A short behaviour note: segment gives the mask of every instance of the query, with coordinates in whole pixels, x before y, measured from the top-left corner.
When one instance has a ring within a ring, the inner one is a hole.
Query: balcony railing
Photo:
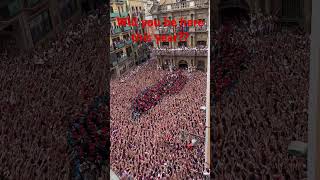
[[[159,7],[159,11],[166,11],[179,10],[191,8],[195,8],[208,7],[208,0],[192,0],[190,1],[185,1],[177,3],[168,4],[160,5]]]
[[[119,16],[123,17],[127,17],[129,15],[128,12],[123,12],[119,14],[121,15]]]
[[[208,54],[208,49],[206,48],[201,49],[199,48],[195,48],[177,49],[158,49],[154,48],[153,50],[152,48],[152,53],[159,56],[207,56]]]
[[[119,48],[119,49],[124,47],[125,46],[125,42],[124,41],[120,41],[122,42],[115,43],[115,47]]]
[[[167,27],[158,27],[155,32],[157,34],[170,34],[174,32],[173,28]]]
[[[202,26],[196,26],[195,29],[196,32],[204,32],[208,31],[208,26],[206,25]]]
[[[127,46],[128,45],[131,45],[132,44],[132,40],[130,39],[126,41]]]
[[[136,48],[138,47],[138,44],[137,43],[133,43],[133,47]]]
[[[122,62],[128,59],[128,58],[125,54],[125,56],[118,58],[118,62]]]
[[[114,67],[119,63],[117,61],[113,61],[112,63],[111,61],[111,66]]]
[[[135,17],[140,16],[141,13],[139,12],[134,11],[133,13],[132,11],[132,16]]]
[[[131,30],[133,28],[129,26],[125,26],[127,27],[124,27],[124,31],[126,32]]]
[[[113,18],[120,16],[119,15],[119,13],[115,12],[114,13],[110,13],[110,17]]]
[[[114,34],[118,34],[122,32],[122,29],[120,28],[114,28],[116,29],[111,29],[111,32],[114,36]]]
[[[177,26],[176,28],[176,32],[189,32],[190,28],[190,27],[187,26],[183,27]]]

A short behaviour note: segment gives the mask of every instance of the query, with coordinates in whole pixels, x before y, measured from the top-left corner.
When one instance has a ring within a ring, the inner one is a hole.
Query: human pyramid
[[[68,143],[70,147],[72,164],[73,164],[73,171],[75,179],[80,179],[84,177],[84,172],[89,170],[90,171],[95,171],[100,174],[103,167],[107,163],[108,157],[108,139],[109,127],[106,126],[106,120],[109,116],[106,111],[105,107],[108,103],[108,99],[105,95],[101,97],[96,97],[92,105],[88,107],[87,111],[77,115],[77,116],[70,126],[67,135]]]
[[[178,71],[174,73],[172,73],[167,75],[156,84],[152,86],[145,88],[133,101],[133,119],[137,119],[141,114],[147,111],[158,104],[164,96],[176,94],[182,90],[187,81],[187,77],[180,72],[182,71]]]

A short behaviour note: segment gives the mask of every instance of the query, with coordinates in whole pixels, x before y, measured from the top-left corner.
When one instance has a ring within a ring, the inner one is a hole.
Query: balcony
[[[139,16],[139,13],[135,11],[133,13],[132,11],[132,16],[135,17]]]
[[[118,34],[122,32],[122,29],[120,28],[114,28],[116,29],[111,29],[112,36],[113,35]]]
[[[129,58],[125,55],[122,57],[118,58],[118,62],[120,63],[123,62]]]
[[[170,34],[174,32],[174,30],[172,28],[168,27],[159,27],[155,30],[155,34]]]
[[[125,42],[124,41],[120,41],[120,42],[115,43],[115,47],[119,49],[123,48],[125,46]]]
[[[137,43],[133,43],[133,48],[137,48],[138,46],[138,44]]]
[[[111,67],[113,67],[117,66],[118,62],[116,61],[114,61],[110,63],[111,65]]]
[[[208,49],[206,48],[201,49],[197,48],[178,49],[154,49],[156,48],[152,49],[152,53],[158,56],[207,56],[208,54]]]
[[[126,41],[125,40],[126,45],[131,45],[132,44],[132,40],[130,39]]]
[[[119,14],[121,15],[119,16],[123,17],[127,17],[129,15],[128,12],[123,12]]]
[[[176,32],[189,32],[190,28],[190,27],[187,26],[183,27],[177,26],[176,28]]]
[[[208,0],[190,0],[192,1],[187,1],[175,3],[169,4],[160,5],[159,7],[159,11],[162,12],[166,11],[181,10],[196,8],[208,8],[209,5]]]
[[[124,31],[127,32],[131,30],[131,27],[130,26],[126,26],[125,28],[124,26]]]
[[[206,25],[202,26],[196,26],[195,29],[196,32],[207,32],[208,30],[208,26]]]
[[[115,12],[111,13],[110,12],[110,17],[113,18],[119,17],[119,13]]]

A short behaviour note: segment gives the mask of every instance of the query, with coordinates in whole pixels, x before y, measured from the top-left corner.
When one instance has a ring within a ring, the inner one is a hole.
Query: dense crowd
[[[112,170],[116,172],[120,177],[126,179],[130,178],[137,179],[203,179],[204,151],[205,113],[200,109],[205,103],[206,76],[204,72],[196,71],[191,73],[184,71],[181,73],[189,79],[183,89],[178,93],[173,95],[165,96],[159,104],[140,116],[139,121],[131,121],[132,106],[131,101],[146,87],[155,84],[169,73],[165,70],[156,70],[156,59],[151,59],[143,65],[138,67],[120,79],[111,80],[111,100],[110,104],[111,110],[111,153],[110,157]]]
[[[213,158],[214,162],[213,178],[226,179],[306,179],[306,159],[288,154],[288,146],[291,141],[307,141],[307,118],[309,47],[309,36],[296,29],[281,27],[275,18],[254,15],[251,22],[229,25],[227,31],[233,45],[246,48],[250,53],[244,68],[239,67],[227,69],[232,73],[241,71],[236,78],[237,82],[233,86],[231,91],[222,91],[220,100],[212,104],[212,118],[214,126],[214,151]],[[222,47],[231,53],[234,52],[216,41],[216,49]],[[216,50],[216,57],[222,54],[225,50]],[[227,59],[223,53],[221,61]],[[217,36],[223,36],[220,31]],[[230,57],[238,62],[237,58]],[[215,66],[214,69],[221,68]]]
[[[182,75],[181,71],[176,72],[178,73],[171,73],[165,76],[163,79],[159,80],[156,84],[146,88],[134,99],[132,104],[133,114],[133,119],[135,119],[139,117],[142,113],[144,113],[149,110],[153,107],[160,103],[161,99],[165,97],[167,95],[173,95],[181,91],[185,84],[186,84],[187,78],[186,76]]]
[[[33,52],[24,52],[12,54],[4,53],[0,55],[0,118],[0,179],[32,179],[36,180],[55,179],[69,179],[71,175],[71,160],[68,153],[67,139],[66,135],[69,123],[75,118],[76,114],[83,111],[88,104],[92,103],[94,97],[104,94],[108,84],[108,77],[105,60],[107,50],[103,37],[107,37],[105,17],[100,13],[107,10],[102,10],[96,14],[85,16],[71,24],[66,24],[64,32],[58,32],[57,36],[37,46]],[[109,111],[106,105],[105,111]]]
[[[109,125],[108,127],[105,120],[109,115],[105,108],[108,104],[108,96],[94,97],[94,102],[87,107],[86,111],[79,113],[73,122],[70,123],[69,130],[67,133],[67,137],[68,143],[71,149],[71,155],[72,164],[74,167],[72,172],[75,179],[82,179],[85,173],[89,171],[93,172],[97,174],[101,174],[103,168],[106,168],[108,164],[109,154],[108,150],[110,145],[109,140]]]

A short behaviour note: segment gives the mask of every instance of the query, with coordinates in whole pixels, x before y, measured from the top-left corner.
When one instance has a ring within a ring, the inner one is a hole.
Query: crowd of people
[[[73,166],[72,171],[74,174],[75,179],[84,179],[84,175],[86,171],[94,172],[98,174],[102,174],[102,169],[108,167],[109,154],[108,150],[110,145],[109,140],[109,126],[105,123],[105,119],[110,116],[106,113],[110,113],[105,110],[105,108],[108,104],[108,96],[103,96],[99,97],[96,97],[91,105],[87,107],[87,111],[81,113],[75,118],[74,122],[71,122],[67,134],[68,143],[70,147],[70,150],[72,155],[71,159]]]
[[[246,59],[245,67],[228,68],[229,72],[237,74],[237,83],[233,85],[231,92],[220,90],[220,100],[212,104],[212,120],[214,125],[213,152],[213,158],[214,162],[212,171],[213,178],[224,179],[306,179],[306,158],[295,156],[288,153],[288,146],[291,141],[307,142],[307,119],[309,47],[309,36],[298,29],[281,27],[275,18],[254,15],[251,22],[247,22],[240,24],[234,24],[227,29],[230,38],[229,42],[238,47],[245,48],[249,53]],[[230,49],[216,42],[216,48]],[[230,61],[222,53],[221,61]],[[222,68],[217,65],[212,65],[212,69]],[[216,49],[217,58],[220,53]],[[237,58],[231,57],[237,62]],[[211,93],[217,93],[217,89]],[[239,70],[243,69],[239,74]]]
[[[134,119],[138,118],[141,114],[149,110],[158,104],[164,96],[169,95],[173,95],[181,91],[186,83],[187,79],[187,77],[182,74],[180,70],[176,73],[171,73],[167,75],[162,79],[157,82],[156,84],[146,88],[134,99],[132,104],[133,112],[133,119]]]
[[[212,88],[213,95],[211,103],[215,103],[216,100],[219,100],[224,91],[229,90],[232,88],[240,75],[240,72],[245,69],[247,63],[249,58],[249,52],[247,48],[242,45],[242,46],[232,42],[231,36],[228,28],[222,28],[220,33],[215,37],[216,41],[214,55],[215,55],[211,62],[211,67],[210,81]]]
[[[111,149],[110,160],[112,170],[117,173],[120,178],[127,179],[203,179],[204,161],[205,113],[201,108],[206,103],[206,76],[204,72],[197,71],[190,73],[183,70],[182,75],[186,76],[188,80],[181,91],[176,94],[163,97],[160,103],[148,111],[144,115],[139,117],[139,122],[131,121],[132,105],[133,98],[147,86],[151,84],[155,84],[165,77],[168,72],[167,70],[157,70],[157,64],[156,59],[150,59],[141,66],[138,66],[135,70],[128,72],[125,76],[120,79],[111,80],[110,88],[111,90],[111,100],[110,104],[111,110]],[[198,143],[194,143],[196,138]]]
[[[68,147],[66,134],[70,123],[75,118],[77,113],[84,111],[85,107],[93,101],[93,97],[105,94],[109,83],[105,60],[107,49],[105,43],[105,39],[100,37],[107,37],[107,19],[100,13],[109,11],[102,10],[96,14],[81,17],[78,21],[66,25],[63,31],[57,32],[56,36],[36,46],[34,52],[24,52],[12,54],[4,52],[0,56],[0,114],[1,118],[0,125],[0,179],[32,179],[36,180],[55,179],[70,179],[71,175],[71,158],[68,153]],[[109,107],[105,105],[105,111],[109,112]],[[104,121],[108,120],[107,116]]]

